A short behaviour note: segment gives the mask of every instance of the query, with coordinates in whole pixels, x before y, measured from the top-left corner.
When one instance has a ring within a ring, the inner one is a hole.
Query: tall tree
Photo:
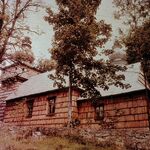
[[[23,23],[23,19],[26,17],[25,14],[27,11],[31,10],[32,7],[36,7],[39,6],[39,3],[31,0],[23,0],[25,1],[17,0],[11,0],[13,1],[5,0],[0,0],[0,62],[2,62],[6,53],[19,47],[21,47],[20,43],[21,37],[23,37],[24,30],[25,31],[31,31],[29,27],[24,25]]]
[[[129,27],[133,29],[137,27],[142,24],[145,20],[149,19],[150,15],[150,1],[148,0],[113,0],[113,3],[116,7],[114,14],[115,18],[118,19],[122,19],[123,23],[127,25],[129,25]]]
[[[150,60],[150,47],[149,43],[150,35],[150,1],[148,0],[123,0],[125,1],[119,0],[113,0],[114,3],[116,7],[115,15],[117,19],[122,19],[125,25],[127,25],[129,32],[125,33],[120,29],[120,33],[121,33],[118,41],[125,47],[127,55],[127,60],[129,64],[132,63],[139,62],[139,60],[142,64],[142,67],[144,72],[150,82],[150,72],[147,70],[149,70]]]
[[[57,64],[56,66],[56,70],[55,74],[50,77],[54,79],[57,86],[61,86],[65,81],[64,76],[69,76],[69,111],[68,115],[69,119],[69,123],[71,121],[72,89],[73,86],[85,89],[81,96],[92,97],[100,96],[100,92],[97,89],[97,87],[105,89],[105,90],[109,88],[109,85],[113,84],[117,86],[125,87],[125,85],[120,82],[125,77],[116,73],[119,70],[124,70],[124,68],[117,66],[113,66],[109,61],[105,61],[102,59],[96,59],[100,54],[97,48],[104,48],[104,45],[107,41],[111,35],[111,26],[107,24],[102,20],[101,21],[97,21],[95,16],[98,8],[101,3],[101,0],[56,0],[58,7],[58,13],[54,13],[51,9],[47,9],[48,16],[44,18],[53,26],[55,32],[53,46],[51,50],[51,57],[55,60]]]
[[[138,27],[133,31],[131,30],[124,40],[125,46],[126,46],[127,60],[129,64],[137,62],[141,62],[142,64],[143,70],[147,77],[150,84],[150,20],[148,21],[147,21],[142,25]]]
[[[115,7],[114,16],[117,19],[121,21],[124,25],[119,27],[118,28],[120,36],[115,40],[120,44],[118,45],[122,46],[120,45],[125,46],[124,39],[125,41],[126,36],[128,36],[128,33],[129,31],[131,35],[136,29],[137,28],[142,25],[145,21],[150,19],[150,1],[148,0],[117,0],[113,0],[113,3]],[[127,30],[124,30],[125,29]]]

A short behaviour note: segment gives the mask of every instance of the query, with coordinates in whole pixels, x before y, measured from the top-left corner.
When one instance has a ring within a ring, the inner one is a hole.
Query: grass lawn
[[[71,140],[63,138],[55,137],[48,137],[40,139],[27,139],[17,140],[17,141],[13,139],[9,136],[3,136],[3,138],[0,134],[0,150],[114,150],[110,148],[102,148],[94,146],[90,144],[85,145],[77,143]]]

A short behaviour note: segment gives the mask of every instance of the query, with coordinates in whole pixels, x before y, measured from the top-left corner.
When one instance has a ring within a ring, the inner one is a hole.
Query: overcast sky
[[[45,10],[41,10],[43,11],[32,13],[30,13],[28,18],[29,19],[25,21],[35,30],[37,30],[44,33],[40,35],[41,36],[33,34],[31,35],[32,39],[32,48],[37,58],[38,57],[44,57],[49,58],[48,48],[49,50],[52,46],[52,41],[54,33],[53,32],[52,26],[51,26],[46,22],[45,22],[43,18],[46,14]],[[120,25],[119,21],[115,20],[113,16],[113,13],[114,9],[112,4],[112,0],[102,0],[102,3],[97,13],[97,20],[99,20],[103,19],[108,23],[112,25],[113,33],[113,38],[112,38],[113,40],[116,35],[117,37],[117,30]],[[55,3],[55,0],[42,0],[44,4],[44,1],[48,7],[49,5],[53,10],[57,10],[57,7]],[[110,47],[111,46],[113,42],[109,42],[108,47]]]

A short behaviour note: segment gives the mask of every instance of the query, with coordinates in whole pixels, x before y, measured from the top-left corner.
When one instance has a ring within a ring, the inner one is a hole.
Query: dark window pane
[[[95,109],[95,120],[103,120],[104,116],[104,105],[98,105],[100,106],[96,106]]]
[[[49,97],[48,100],[48,110],[47,114],[50,115],[55,113],[55,97]]]
[[[29,100],[25,103],[27,103],[27,117],[32,117],[33,107],[34,100]]]

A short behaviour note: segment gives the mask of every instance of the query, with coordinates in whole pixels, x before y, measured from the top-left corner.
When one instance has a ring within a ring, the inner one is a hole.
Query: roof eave
[[[146,90],[150,91],[149,89],[139,89],[141,90],[137,90],[123,93],[115,94],[112,95],[100,96],[95,99],[101,99],[113,97],[122,96],[128,94],[132,94],[138,92],[146,91]],[[84,98],[82,99],[78,99],[77,101],[91,100],[94,98]]]
[[[44,91],[39,93],[31,94],[27,95],[14,98],[6,99],[6,101],[11,101],[24,98],[27,97],[36,96],[45,94],[50,93],[61,91],[66,90],[70,87],[62,87],[64,88],[60,88],[52,90]],[[72,87],[72,89],[78,90],[81,91],[81,89],[76,87]]]

